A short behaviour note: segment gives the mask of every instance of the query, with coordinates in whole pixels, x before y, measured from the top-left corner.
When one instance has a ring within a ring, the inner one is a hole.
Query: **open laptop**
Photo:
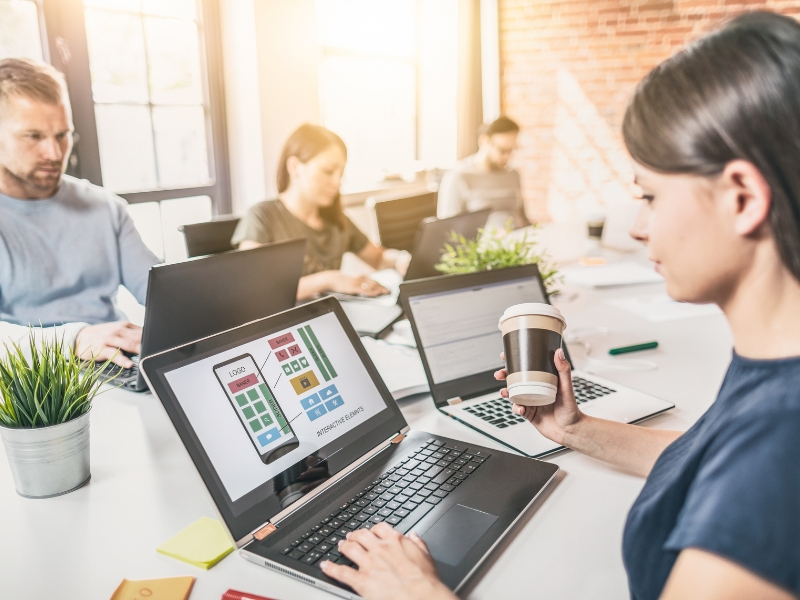
[[[150,269],[142,337],[141,355],[131,357],[135,365],[127,370],[110,364],[104,371],[103,379],[109,379],[119,372],[112,383],[134,391],[143,391],[148,388],[137,366],[140,358],[291,308],[295,303],[298,284],[302,272],[306,241],[298,239],[247,250],[234,251],[192,259],[179,263],[154,266]]]
[[[452,231],[469,239],[475,239],[479,229],[484,226],[492,210],[487,209],[443,219],[432,217],[425,219],[420,225],[414,240],[410,263],[403,277],[393,271],[380,271],[375,275],[375,279],[390,290],[390,294],[376,298],[338,294],[332,294],[344,302],[345,311],[359,333],[373,337],[379,337],[398,319],[402,316],[402,308],[399,304],[399,282],[438,276],[442,274],[434,267],[440,262],[444,246],[449,241]]]
[[[412,432],[335,298],[325,298],[144,359],[141,364],[148,383],[165,408],[212,497],[241,555],[254,563],[347,598],[358,598],[350,589],[326,577],[318,566],[323,559],[351,565],[338,551],[337,543],[350,531],[385,521],[405,533],[413,529],[427,542],[445,584],[457,591],[558,471],[558,466],[421,432]]]
[[[437,409],[491,438],[527,456],[539,457],[564,449],[540,434],[521,417],[511,413],[511,402],[500,397],[499,391],[506,383],[494,379],[493,373],[504,366],[499,356],[503,348],[502,335],[498,327],[500,317],[508,306],[527,302],[550,303],[536,264],[511,268],[408,282],[401,285],[401,298],[408,316],[428,380],[432,397]],[[577,400],[583,413],[623,423],[636,423],[675,407],[665,401],[592,374],[574,370],[572,376]],[[572,363],[565,343],[564,352]]]

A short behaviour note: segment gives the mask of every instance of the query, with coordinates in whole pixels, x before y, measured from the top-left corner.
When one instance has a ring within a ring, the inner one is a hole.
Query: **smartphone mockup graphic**
[[[268,464],[287,454],[300,445],[297,438],[259,369],[251,354],[245,354],[214,366],[214,373],[263,463]]]

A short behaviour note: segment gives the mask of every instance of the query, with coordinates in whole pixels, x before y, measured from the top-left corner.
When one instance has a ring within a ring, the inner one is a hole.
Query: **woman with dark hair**
[[[560,386],[555,404],[544,407],[513,406],[514,413],[525,416],[543,435],[568,447],[648,478],[630,512],[623,535],[623,556],[632,599],[788,599],[800,595],[800,267],[800,26],[794,19],[758,11],[736,18],[718,31],[704,37],[658,66],[637,87],[623,121],[623,133],[644,203],[631,235],[648,244],[649,256],[664,277],[669,295],[680,301],[718,304],[724,312],[735,340],[732,361],[717,398],[707,412],[686,432],[656,430],[589,417],[581,412],[574,398],[569,366],[561,350],[556,355]],[[360,569],[324,562],[323,572],[350,585],[365,598],[455,598],[436,578],[435,567],[423,542],[416,535],[406,538],[382,523],[371,530],[353,531],[339,547]]]
[[[253,206],[242,220],[234,233],[232,243],[242,249],[252,248],[263,244],[305,237],[307,244],[304,269],[298,288],[298,299],[307,299],[326,291],[372,296],[389,292],[375,281],[367,277],[346,275],[339,270],[343,254],[349,250],[375,269],[394,267],[402,253],[374,246],[342,211],[339,190],[347,156],[346,146],[340,137],[324,127],[304,123],[285,142],[279,162],[277,175],[278,199],[261,202]]]

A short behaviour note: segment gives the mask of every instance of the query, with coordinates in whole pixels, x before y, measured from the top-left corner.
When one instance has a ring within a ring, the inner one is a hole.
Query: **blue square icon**
[[[311,422],[322,416],[328,412],[323,404],[319,404],[306,413]]]
[[[330,412],[343,405],[343,401],[340,396],[337,396],[329,400],[324,403],[326,408]]]
[[[276,440],[280,437],[279,429],[275,427],[257,436],[257,438],[261,446],[266,446]]]
[[[323,401],[327,400],[338,394],[338,391],[335,385],[330,385],[319,392],[320,395]]]
[[[314,406],[321,403],[321,399],[317,393],[315,393],[310,395],[305,398],[301,399],[301,405],[304,410],[308,410]]]

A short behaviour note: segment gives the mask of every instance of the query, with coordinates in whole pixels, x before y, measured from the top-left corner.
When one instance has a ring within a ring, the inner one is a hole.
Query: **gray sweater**
[[[149,268],[159,260],[144,244],[127,212],[125,200],[87,181],[64,176],[56,195],[40,200],[21,200],[0,193],[0,337],[18,339],[19,329],[11,326],[56,326],[69,323],[94,324],[126,319],[114,303],[119,285],[125,285],[142,305],[145,300]],[[74,326],[67,329],[66,335],[74,339],[77,330]]]

